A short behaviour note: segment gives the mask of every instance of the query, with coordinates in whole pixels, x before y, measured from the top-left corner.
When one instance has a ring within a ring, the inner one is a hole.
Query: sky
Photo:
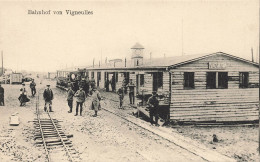
[[[192,0],[179,1],[126,1],[70,2],[6,2],[0,1],[0,50],[3,51],[4,61],[4,67],[9,68],[15,71],[26,70],[32,71],[51,72],[68,67],[75,66],[85,66],[92,65],[94,57],[96,65],[100,60],[103,64],[107,56],[107,59],[125,58],[130,59],[131,53],[131,48],[137,41],[144,46],[144,58],[149,58],[151,52],[153,58],[166,56],[166,57],[207,53],[212,53],[220,51],[240,57],[251,59],[251,47],[256,56],[259,45],[259,2],[256,0]],[[84,10],[93,11],[93,15],[78,15],[72,16],[66,14],[65,10],[71,10],[80,11]],[[51,15],[36,15],[28,14],[28,10],[51,10]],[[55,15],[52,11],[62,11],[63,15]]]

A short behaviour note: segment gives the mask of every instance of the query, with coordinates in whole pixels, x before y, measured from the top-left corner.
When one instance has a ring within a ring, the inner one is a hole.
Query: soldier
[[[1,82],[0,85],[0,106],[5,106],[4,101],[4,88],[1,86]]]
[[[100,102],[101,98],[99,91],[95,88],[97,87],[93,87],[92,97],[92,101],[90,109],[95,111],[95,114],[92,116],[95,117],[97,116],[97,112],[102,109],[101,108]]]
[[[105,84],[106,92],[109,92],[109,81],[110,80],[106,79]]]
[[[43,95],[45,102],[44,111],[48,110],[47,109],[47,105],[49,105],[49,112],[54,112],[52,111],[52,107],[53,93],[51,89],[50,90],[50,85],[47,85],[47,87],[44,91]]]
[[[76,112],[75,116],[79,115],[78,114],[78,108],[80,105],[80,116],[82,116],[82,108],[84,101],[85,103],[86,95],[84,91],[83,92],[83,87],[79,87],[81,88],[76,92],[74,96],[76,97]]]
[[[122,87],[125,95],[126,93],[127,95],[127,82],[125,78],[122,82]]]
[[[87,84],[85,78],[82,78],[82,79],[79,84],[79,87],[82,87],[87,97],[88,92],[87,92],[89,88],[87,88]]]
[[[90,81],[90,85],[92,89],[94,88],[96,83],[95,84],[95,80],[93,76],[92,79]]]
[[[132,83],[132,79],[130,79],[130,82],[128,84],[129,90],[129,94],[130,104],[134,104],[135,103],[134,94],[134,90],[135,86],[133,82]]]
[[[113,75],[110,81],[112,89],[112,92],[115,92],[116,83],[115,76]]]
[[[86,84],[85,91],[87,97],[89,95],[89,91],[90,83],[89,77],[87,77],[86,80]]]
[[[159,107],[159,102],[157,98],[157,94],[155,90],[154,92],[153,90],[152,95],[148,100],[147,104],[149,109],[150,122],[153,126],[154,122],[153,119],[153,115],[155,118],[155,122],[156,126],[159,126],[158,122],[159,116],[159,112],[157,111],[159,111],[158,107],[159,109],[158,105]]]
[[[119,88],[117,93],[119,96],[120,104],[119,108],[123,108],[122,105],[123,107],[123,102],[124,96],[123,87]]]
[[[72,89],[72,84],[69,84],[68,90],[67,93],[67,97],[68,105],[70,109],[68,112],[69,113],[73,112],[72,111],[73,105],[73,101],[74,91]]]
[[[36,92],[36,87],[35,89],[36,85],[36,82],[35,84],[34,79],[32,79],[32,82],[30,84],[31,91],[33,98],[35,96]]]

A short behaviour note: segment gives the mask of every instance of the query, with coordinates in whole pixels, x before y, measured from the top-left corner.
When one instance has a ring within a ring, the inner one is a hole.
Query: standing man
[[[130,79],[130,82],[128,84],[129,90],[129,94],[130,104],[134,104],[135,103],[134,94],[134,90],[135,86],[133,82],[132,83],[132,79]]]
[[[115,83],[116,79],[115,81],[115,76],[113,75],[110,81],[111,82],[112,92],[115,92],[115,87],[116,81]]]
[[[152,95],[148,100],[147,104],[149,109],[150,122],[153,126],[154,123],[153,118],[154,115],[155,119],[155,122],[156,126],[159,126],[158,122],[159,116],[159,102],[157,98],[157,94],[155,90],[154,92],[153,90]]]
[[[83,87],[79,87],[81,88],[76,92],[74,96],[76,97],[76,112],[75,116],[79,115],[78,114],[78,108],[80,105],[80,116],[82,116],[82,108],[83,104],[85,101],[86,95],[84,91],[83,92]]]
[[[52,111],[52,107],[53,93],[51,89],[50,90],[50,85],[47,85],[47,87],[44,91],[43,95],[45,102],[44,111],[48,110],[47,109],[47,105],[49,105],[49,112],[54,112]]]
[[[4,101],[4,88],[1,86],[1,82],[0,85],[0,106],[5,106]]]
[[[122,107],[123,105],[124,94],[123,87],[121,87],[120,89],[119,87],[117,94],[119,95],[119,99],[120,103],[119,108],[124,108]]]
[[[36,87],[35,89],[36,85],[36,83],[35,83],[33,78],[31,84],[30,82],[31,94],[32,92],[32,97],[34,97],[36,93]]]
[[[95,111],[95,115],[94,113],[93,117],[97,117],[97,113],[100,109],[101,111],[100,99],[101,101],[101,96],[99,92],[96,88],[97,87],[93,87],[92,97],[92,101],[90,109]]]
[[[70,83],[68,89],[67,93],[67,97],[68,105],[70,109],[68,112],[69,113],[73,112],[72,111],[73,105],[73,101],[74,91],[72,90],[72,86]]]
[[[89,94],[90,81],[88,76],[87,75],[86,82],[86,88],[85,91],[87,97]]]
[[[93,76],[90,82],[90,83],[92,90],[95,86],[96,85],[94,77]]]

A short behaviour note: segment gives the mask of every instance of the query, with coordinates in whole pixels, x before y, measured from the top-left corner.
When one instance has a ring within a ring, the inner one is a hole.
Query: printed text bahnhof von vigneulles
[[[77,15],[93,15],[93,11],[85,10],[76,11],[74,10],[67,10],[63,11],[59,10],[56,11],[52,10],[54,11],[50,10],[28,10],[28,15],[52,15],[50,14],[57,15],[64,15],[62,14],[74,16]]]

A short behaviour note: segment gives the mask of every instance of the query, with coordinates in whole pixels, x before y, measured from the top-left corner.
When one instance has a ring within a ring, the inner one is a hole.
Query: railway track
[[[34,125],[35,129],[36,129],[34,138],[36,142],[36,145],[39,146],[44,147],[46,157],[46,161],[50,162],[55,161],[70,161],[68,162],[80,161],[80,159],[76,151],[73,147],[72,143],[62,130],[61,126],[59,124],[60,121],[57,120],[52,118],[50,114],[48,108],[46,112],[40,111],[39,106],[39,94],[36,98],[36,114],[37,118],[34,121]]]
[[[158,137],[163,140],[164,140],[170,143],[168,144],[170,145],[166,146],[173,150],[175,150],[173,146],[173,145],[177,146],[182,149],[201,158],[202,161],[215,161],[213,162],[222,161],[233,161],[231,162],[235,161],[235,160],[225,155],[217,153],[216,151],[210,150],[206,148],[201,147],[201,148],[196,145],[197,144],[188,143],[192,141],[186,141],[181,138],[177,137],[169,137],[169,134],[167,133],[162,132],[156,129],[152,129],[144,124],[140,124],[139,122],[134,122],[136,121],[127,117],[129,116],[116,109],[110,109],[106,107],[111,107],[110,102],[109,104],[110,101],[114,102],[118,102],[117,101],[110,98],[104,97],[103,98],[103,103],[102,110],[107,111],[105,112],[110,113],[140,128],[145,131],[150,133]],[[150,158],[139,150],[137,150],[137,153],[144,157],[147,161],[152,161]]]

